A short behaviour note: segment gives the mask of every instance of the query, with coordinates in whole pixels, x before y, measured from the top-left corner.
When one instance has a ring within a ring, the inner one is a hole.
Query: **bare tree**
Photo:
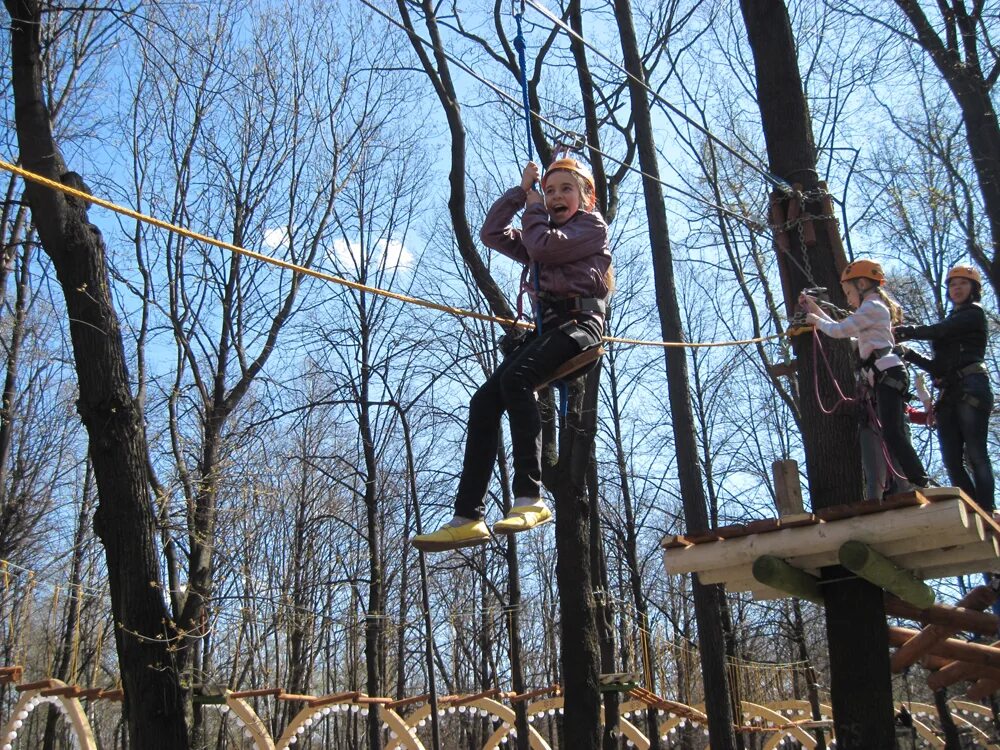
[[[884,4],[869,8],[862,4],[846,2],[833,6],[888,29],[892,34],[926,53],[950,91],[959,109],[991,238],[991,247],[986,248],[977,243],[970,245],[970,253],[989,279],[995,291],[1000,290],[1000,127],[991,93],[1000,74],[1000,55],[993,39],[992,12],[984,0],[943,0],[934,4],[929,14],[920,0],[894,0],[903,17],[887,15]]]
[[[146,474],[147,452],[141,414],[132,394],[118,318],[111,300],[104,243],[97,229],[89,223],[84,203],[35,184],[28,184],[26,193],[42,245],[54,264],[66,299],[80,392],[78,409],[90,437],[90,452],[100,499],[94,525],[105,547],[125,696],[125,708],[131,740],[138,746],[179,750],[187,747],[184,704],[177,669],[162,629],[169,616],[159,590],[149,583],[161,581]],[[11,55],[17,131],[22,163],[31,170],[59,183],[70,174],[54,139],[45,91],[40,40],[45,4],[31,0],[6,2],[11,21]]]

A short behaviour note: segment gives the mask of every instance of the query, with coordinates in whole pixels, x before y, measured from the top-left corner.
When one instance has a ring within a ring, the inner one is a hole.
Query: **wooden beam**
[[[430,692],[397,700],[387,704],[387,708],[395,709],[419,703],[430,703]]]
[[[561,694],[561,686],[557,683],[545,688],[541,688],[520,694],[513,694],[508,696],[508,700],[512,703],[527,701],[546,695],[551,694],[557,696]]]
[[[262,688],[260,689],[254,689],[238,691],[234,691],[229,694],[234,698],[239,698],[270,697],[277,697],[283,693],[282,688]]]
[[[31,690],[39,690],[54,687],[55,683],[52,679],[45,679],[39,681],[15,685],[15,689],[19,692],[25,692]]]
[[[936,599],[934,590],[908,571],[903,569],[864,543],[852,540],[846,542],[839,548],[838,557],[844,567],[873,584],[920,608],[925,608],[932,605]]]
[[[1000,670],[978,664],[958,661],[947,661],[934,672],[928,676],[927,682],[928,686],[935,690],[944,688],[964,680],[995,679],[1000,679]],[[1000,646],[1000,642],[990,644],[995,647]]]
[[[936,547],[911,551],[899,555],[888,554],[899,567],[921,574],[924,570],[931,570],[946,565],[974,562],[981,564],[985,560],[995,560],[1000,558],[1000,542],[994,537],[988,535],[983,541],[975,541],[965,540],[952,545],[942,544]]]
[[[931,645],[925,652],[959,661],[965,661],[1000,668],[1000,648],[947,638]],[[923,631],[904,628],[890,627],[889,632],[890,645],[901,646]],[[901,671],[894,668],[893,671]]]
[[[988,636],[995,636],[1000,630],[1000,618],[993,614],[981,611],[991,605],[996,598],[996,593],[986,586],[980,586],[973,589],[955,606],[938,604],[925,608],[920,608],[907,603],[892,595],[886,595],[885,600],[886,613],[892,616],[913,620],[925,625],[943,626],[951,630],[948,635],[965,631]]]
[[[823,603],[823,597],[816,578],[790,565],[781,559],[770,555],[765,555],[756,559],[753,564],[753,573],[755,579],[766,586],[786,593],[791,596],[819,603]]]
[[[942,529],[973,524],[969,513],[958,499],[898,509],[888,512],[844,519],[838,521],[794,528],[783,528],[772,532],[664,551],[664,565],[670,573],[698,572],[716,568],[750,565],[762,555],[772,555],[787,558],[815,554],[826,549],[830,551],[828,565],[836,562],[836,552],[845,541],[854,540],[873,544],[939,534]]]
[[[913,638],[902,644],[895,644],[901,646],[891,658],[890,665],[893,672],[900,672],[917,661],[925,653],[931,652],[931,647],[963,629],[963,624],[932,624],[915,633]],[[958,603],[959,607],[951,609],[950,617],[955,618],[955,609],[962,608],[982,611],[997,597],[988,587],[982,586],[969,591]],[[942,607],[937,611],[942,615],[947,614],[949,610]]]
[[[987,678],[976,681],[974,685],[970,687],[966,694],[970,699],[977,700],[982,700],[1000,690],[1000,680]]]
[[[927,579],[938,578],[946,578],[960,575],[977,574],[989,569],[998,564],[998,560],[991,557],[982,559],[977,562],[970,562],[957,564],[937,566],[933,568],[928,568],[921,571],[922,575]]]
[[[483,698],[492,698],[500,694],[501,690],[497,687],[492,688],[478,693],[465,695],[452,701],[451,704],[456,706],[469,704]]]
[[[320,707],[347,702],[353,702],[363,694],[359,691],[347,691],[343,692],[319,697],[308,702],[311,707]]]
[[[978,525],[970,521],[969,525],[953,522],[949,525],[943,525],[932,534],[918,534],[895,540],[881,538],[869,541],[858,538],[859,541],[863,541],[885,556],[895,560],[899,557],[910,554],[930,553],[945,548],[979,544],[985,540],[985,533],[981,534]],[[832,564],[831,560],[835,560],[836,547],[831,551],[825,551],[818,553],[814,550],[807,554],[796,556],[784,556],[793,565],[806,569]],[[902,568],[913,569],[915,565],[904,565],[898,561]]]

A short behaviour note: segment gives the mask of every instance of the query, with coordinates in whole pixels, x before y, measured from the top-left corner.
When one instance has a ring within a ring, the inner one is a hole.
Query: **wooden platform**
[[[839,564],[838,551],[845,542],[854,541],[866,544],[921,580],[996,570],[1000,572],[1000,528],[991,516],[957,488],[933,488],[891,497],[881,503],[837,506],[817,511],[716,529],[706,534],[667,536],[662,542],[664,564],[668,574],[696,573],[702,583],[722,583],[732,592],[750,591],[756,600],[784,598],[789,595],[757,582],[751,568],[757,559],[766,555],[781,558],[794,567],[816,576],[821,567]]]

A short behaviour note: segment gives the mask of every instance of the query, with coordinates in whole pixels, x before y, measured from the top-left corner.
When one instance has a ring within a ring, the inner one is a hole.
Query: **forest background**
[[[92,208],[89,215],[103,234],[136,397],[145,420],[151,505],[156,516],[164,604],[179,622],[198,592],[200,627],[184,631],[189,685],[281,686],[290,692],[321,694],[356,688],[398,697],[426,692],[424,611],[415,552],[402,541],[414,533],[416,502],[426,529],[450,516],[469,396],[497,362],[498,327],[307,278]],[[67,164],[94,194],[219,239],[357,282],[484,313],[515,300],[520,268],[470,241],[489,203],[518,178],[527,154],[510,3],[371,3],[454,58],[418,57],[416,42],[361,0],[290,3],[255,1],[47,7],[41,30],[50,118]],[[935,321],[947,312],[941,283],[948,266],[979,257],[992,240],[958,106],[897,3],[831,1],[789,3],[816,141],[850,257],[869,254],[886,264],[892,289],[914,322]],[[25,663],[29,675],[104,686],[120,681],[102,546],[92,529],[97,498],[76,403],[77,388],[62,292],[32,226],[19,179],[8,176],[2,213],[4,407],[0,413],[0,638],[4,664]],[[658,0],[633,6],[654,112],[681,309],[688,341],[715,341],[779,333],[787,323],[766,211],[770,191],[753,83],[753,65],[735,0]],[[657,542],[684,529],[661,347],[614,344],[603,362],[596,455],[602,531],[621,668],[650,671],[660,694],[687,703],[702,701],[689,581],[663,573]],[[551,4],[553,12],[581,14],[590,79],[583,88],[570,38],[529,5],[524,24],[534,109],[548,144],[584,130],[583,102],[589,92],[598,112],[618,284],[609,335],[658,341],[640,177],[614,13],[607,3]],[[438,688],[452,694],[510,685],[509,630],[515,607],[527,687],[559,683],[558,604],[550,529],[517,539],[518,598],[513,605],[507,544],[427,559]],[[689,350],[690,389],[711,523],[719,526],[773,515],[772,461],[800,457],[798,390],[772,368],[792,358],[786,340],[752,346]],[[826,684],[822,613],[811,605],[729,596],[726,639],[736,678],[760,701],[805,695],[807,662]],[[238,730],[198,709],[190,719],[196,747],[241,747]],[[976,3],[983,69],[995,72],[1000,3]],[[314,747],[365,746],[363,721],[345,721],[316,734]],[[108,707],[91,716],[103,748],[129,747],[120,713]],[[26,747],[68,748],[67,737],[40,711],[26,730]],[[3,67],[3,159],[18,161],[9,68]],[[946,484],[932,431],[916,427],[913,439],[938,480]],[[290,718],[290,708],[260,708],[275,737]],[[504,468],[489,500],[489,518],[498,519],[507,489]],[[457,718],[451,731],[472,747],[482,728]],[[460,105],[461,131],[443,106],[452,94]],[[484,272],[495,281],[495,299],[481,293]],[[966,584],[941,581],[945,601]],[[697,124],[746,157],[720,149]],[[936,8],[924,5],[936,28],[945,28]],[[987,284],[985,304],[995,324],[995,302]],[[16,697],[6,688],[0,716]]]

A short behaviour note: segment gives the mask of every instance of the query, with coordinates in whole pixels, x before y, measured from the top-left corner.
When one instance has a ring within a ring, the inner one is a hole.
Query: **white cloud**
[[[357,243],[350,243],[342,239],[334,240],[331,256],[338,266],[356,267],[361,246]]]
[[[392,239],[382,239],[375,243],[372,262],[390,269],[406,269],[411,267],[414,259],[412,254],[401,241]],[[360,255],[362,251],[360,243],[352,242],[342,239],[336,239],[333,243],[331,257],[341,267],[355,268],[359,265]]]
[[[413,255],[399,240],[384,240],[380,242],[382,251],[380,262],[384,264],[389,268],[410,268],[413,263]]]
[[[263,245],[272,251],[281,248],[287,248],[289,240],[288,226],[282,226],[265,230],[263,237]]]

